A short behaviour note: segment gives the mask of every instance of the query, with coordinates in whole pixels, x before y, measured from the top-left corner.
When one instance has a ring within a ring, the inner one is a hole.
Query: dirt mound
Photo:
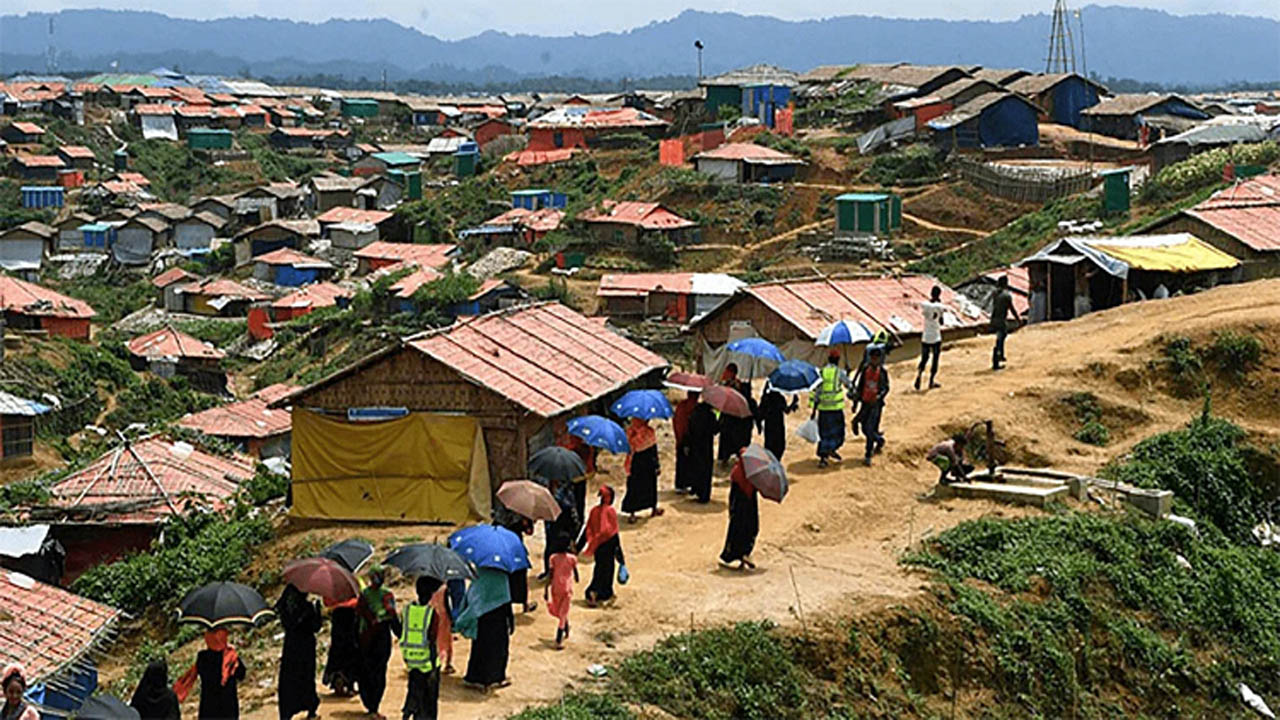
[[[966,182],[948,183],[905,200],[903,211],[941,226],[961,227],[993,232],[1019,216],[1038,209],[1038,205],[1016,202],[988,194]]]

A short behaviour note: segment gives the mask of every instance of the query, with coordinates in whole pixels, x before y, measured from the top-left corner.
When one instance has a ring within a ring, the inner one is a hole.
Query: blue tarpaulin
[[[1038,145],[1038,122],[1036,110],[1030,105],[1011,95],[985,108],[978,117],[980,142],[983,147],[1001,147],[1034,146]]]
[[[285,265],[283,266],[277,266],[274,281],[276,285],[296,287],[315,282],[319,279],[319,271],[313,268],[301,268]]]
[[[1096,88],[1082,78],[1073,76],[1065,79],[1054,88],[1052,94],[1052,115],[1054,122],[1077,128],[1081,126],[1081,110],[1098,104],[1098,97]]]

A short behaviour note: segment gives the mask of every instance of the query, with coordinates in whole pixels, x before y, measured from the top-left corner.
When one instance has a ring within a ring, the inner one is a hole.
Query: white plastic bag
[[[816,419],[809,419],[796,429],[795,434],[811,444],[816,444],[820,438],[819,428]]]

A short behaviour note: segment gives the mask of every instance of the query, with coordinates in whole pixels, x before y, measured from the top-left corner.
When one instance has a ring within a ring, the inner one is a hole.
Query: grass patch
[[[247,321],[239,319],[231,320],[201,319],[203,320],[189,320],[176,323],[176,329],[182,332],[220,348],[226,347],[247,334]]]
[[[631,720],[637,717],[629,708],[610,696],[591,693],[575,693],[563,697],[558,703],[528,708],[519,713],[509,716],[510,720]]]
[[[876,156],[871,165],[861,176],[862,181],[891,185],[916,182],[938,177],[943,174],[944,164],[939,153],[931,145],[917,144],[898,151]]]

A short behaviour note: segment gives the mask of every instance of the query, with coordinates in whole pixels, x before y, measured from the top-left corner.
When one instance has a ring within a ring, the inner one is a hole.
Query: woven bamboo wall
[[[698,330],[702,337],[714,346],[728,341],[730,327],[734,321],[745,320],[750,321],[757,334],[775,344],[780,345],[802,336],[798,329],[787,320],[751,295],[741,294],[728,301],[730,305],[721,310],[711,319],[700,326]]]

